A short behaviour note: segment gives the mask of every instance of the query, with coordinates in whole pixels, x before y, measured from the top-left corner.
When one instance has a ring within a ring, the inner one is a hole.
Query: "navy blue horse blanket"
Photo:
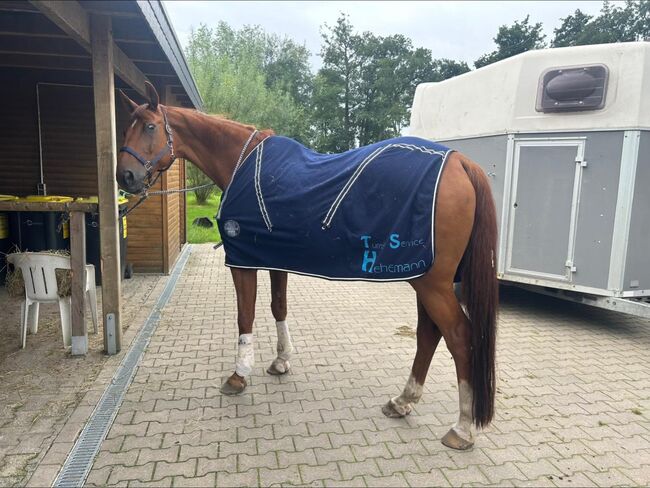
[[[434,258],[434,226],[436,194],[441,172],[451,150],[441,145],[416,137],[399,137],[338,154],[319,154],[293,140],[279,136],[271,136],[260,143],[235,171],[230,184],[223,195],[217,219],[226,254],[226,265],[241,268],[280,270],[331,279],[383,281],[406,280],[423,275],[432,266]]]

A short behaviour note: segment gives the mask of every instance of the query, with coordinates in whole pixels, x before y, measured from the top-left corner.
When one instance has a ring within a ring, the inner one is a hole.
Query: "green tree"
[[[354,112],[359,146],[398,135],[407,118],[412,95],[411,84],[413,86],[411,58],[413,52],[411,40],[401,35],[382,37],[366,32],[358,38],[357,52],[359,59],[359,78],[356,87]]]
[[[422,82],[442,80],[470,70],[466,63],[446,59],[433,60],[430,50],[422,48],[414,49],[410,39],[402,35],[378,36],[370,32],[356,34],[347,16],[342,13],[335,26],[324,26],[322,31],[323,45],[321,52],[323,64],[315,79],[312,106],[315,148],[324,152],[341,152],[359,145],[365,145],[384,139],[397,136],[408,122],[410,107],[417,85]]]
[[[551,47],[559,47],[574,46],[580,44],[580,40],[584,37],[588,24],[594,17],[583,13],[579,8],[573,14],[561,19],[562,23],[559,28],[554,29],[554,37],[551,43]]]
[[[354,35],[352,26],[347,16],[343,13],[338,19],[336,25],[332,27],[325,25],[321,32],[323,43],[320,54],[323,60],[323,65],[316,77],[314,84],[313,104],[315,137],[316,147],[323,151],[331,151],[340,152],[354,147],[356,138],[356,122],[353,117],[356,87],[359,77],[359,68],[360,62],[357,50],[359,42],[358,36]]]
[[[470,69],[466,62],[460,62],[444,58],[442,59],[433,60],[433,77],[428,81],[442,81],[470,71]]]
[[[303,104],[309,104],[313,88],[313,77],[310,67],[309,59],[310,53],[304,45],[300,45],[288,38],[281,38],[276,35],[267,35],[263,69],[266,75],[267,87],[280,89],[290,94],[296,103]]]
[[[494,41],[497,45],[497,50],[482,56],[474,62],[475,67],[479,68],[524,52],[534,49],[540,49],[545,47],[544,40],[546,36],[542,33],[542,23],[529,24],[529,15],[522,21],[515,21],[513,25],[509,26],[505,25],[501,26]]]
[[[554,30],[554,38],[551,45],[557,47],[636,41],[650,38],[650,0],[634,1],[628,0],[624,6],[612,5],[609,1],[604,2],[599,15],[595,17],[586,15],[579,10],[563,19],[560,27]]]
[[[265,128],[272,128],[276,133],[307,142],[309,141],[309,123],[305,109],[295,97],[306,93],[309,74],[308,63],[309,52],[288,41],[266,35],[260,27],[248,26],[236,31],[224,22],[220,22],[214,29],[203,25],[192,31],[186,51],[187,60],[205,104],[205,112],[223,115],[231,119]],[[187,174],[190,185],[195,186],[209,180],[197,170],[190,169]],[[197,201],[210,195],[197,193]],[[273,73],[283,69],[284,78]]]

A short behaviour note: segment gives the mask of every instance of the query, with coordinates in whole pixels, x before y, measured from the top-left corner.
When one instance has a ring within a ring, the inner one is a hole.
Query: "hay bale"
[[[5,281],[5,286],[9,297],[19,299],[25,297],[25,285],[21,269],[16,267],[13,271],[8,269]],[[57,283],[58,297],[67,297],[71,295],[71,280],[72,282],[71,270],[61,269],[56,269],[55,274]],[[46,251],[51,254],[58,255],[69,256],[69,252],[65,250],[55,250],[53,251]]]
[[[5,287],[9,297],[12,298],[24,298],[25,294],[24,282],[21,269],[17,268],[14,270],[8,269],[5,280]]]

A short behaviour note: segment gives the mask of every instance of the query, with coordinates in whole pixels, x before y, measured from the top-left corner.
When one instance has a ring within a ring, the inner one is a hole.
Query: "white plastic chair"
[[[59,306],[64,346],[67,347],[71,345],[71,319],[70,315],[71,297],[59,297],[55,269],[71,269],[70,258],[45,252],[25,252],[10,254],[6,256],[8,262],[21,270],[25,286],[26,297],[21,306],[21,348],[25,348],[28,325],[32,334],[37,333],[38,325],[39,307],[40,303],[51,303],[58,302]],[[86,272],[85,287],[84,291],[91,310],[91,315],[94,327],[94,332],[97,333],[98,329],[97,301],[95,283],[95,270],[93,265],[86,264]]]

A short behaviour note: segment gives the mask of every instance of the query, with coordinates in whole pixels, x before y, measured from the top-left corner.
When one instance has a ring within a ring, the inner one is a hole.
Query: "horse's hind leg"
[[[402,417],[409,414],[412,410],[412,404],[418,403],[422,395],[423,388],[433,355],[441,338],[441,334],[439,330],[427,313],[418,297],[417,304],[418,315],[417,330],[417,349],[412,368],[411,373],[402,393],[399,396],[392,399],[382,408],[382,412],[389,418]]]
[[[279,375],[286,374],[290,368],[290,356],[293,350],[289,329],[286,321],[287,311],[287,284],[288,278],[286,272],[278,271],[270,271],[272,299],[271,304],[272,313],[276,321],[277,335],[277,356],[266,371],[272,375]]]
[[[238,348],[235,371],[221,387],[221,393],[228,395],[235,395],[243,392],[247,385],[246,377],[251,374],[254,364],[253,331],[257,286],[257,270],[230,268],[237,296],[238,322],[239,333]]]
[[[472,430],[473,416],[473,404],[472,389],[470,385],[471,363],[471,333],[469,320],[461,308],[451,286],[428,284],[425,276],[424,282],[415,285],[424,306],[428,313],[439,326],[447,346],[453,357],[455,363],[458,383],[459,397],[459,416],[458,420],[443,438],[442,443],[451,448],[463,450],[472,447],[474,442]]]

